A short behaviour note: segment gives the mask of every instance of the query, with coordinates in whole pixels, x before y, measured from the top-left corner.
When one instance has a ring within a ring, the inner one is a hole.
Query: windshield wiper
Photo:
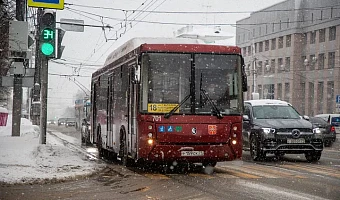
[[[211,104],[213,109],[216,113],[217,118],[222,119],[223,117],[221,113],[213,101],[211,100],[209,96],[204,89],[201,88],[200,90],[204,97],[205,98],[207,99],[210,104]]]
[[[168,119],[169,117],[173,115],[173,113],[177,111],[177,109],[181,106],[190,98],[191,94],[187,95],[180,103],[181,104],[179,104],[170,111],[170,112],[165,114],[164,117]]]

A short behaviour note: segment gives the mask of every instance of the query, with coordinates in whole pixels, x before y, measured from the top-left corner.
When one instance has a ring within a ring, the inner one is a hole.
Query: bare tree
[[[15,0],[0,0],[0,76],[6,76],[8,72],[9,68],[9,60],[8,56],[9,46],[9,21],[14,19],[15,17]],[[0,83],[0,102],[7,99],[4,98],[10,94],[10,88],[4,87],[3,88]]]

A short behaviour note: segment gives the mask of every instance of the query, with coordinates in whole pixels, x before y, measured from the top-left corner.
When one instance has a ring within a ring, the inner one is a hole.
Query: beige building
[[[337,113],[336,108],[336,96],[340,94],[340,54],[339,50],[340,44],[340,0],[287,0],[264,9],[254,12],[247,18],[237,21],[236,38],[236,44],[242,48],[242,53],[245,58],[246,70],[248,77],[248,91],[244,99],[251,99],[254,91],[259,93],[260,98],[279,99],[291,102],[296,109],[302,114],[312,116],[323,113]]]

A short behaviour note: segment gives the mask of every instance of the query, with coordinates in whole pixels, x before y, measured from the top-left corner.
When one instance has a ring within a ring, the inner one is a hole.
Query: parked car
[[[321,130],[323,137],[324,146],[326,147],[330,147],[335,140],[336,140],[336,136],[335,127],[333,126],[322,118],[318,117],[310,117],[309,120],[314,126],[319,128]]]
[[[314,128],[311,122],[309,122],[307,116],[301,117],[299,113],[295,110],[291,104],[284,101],[276,100],[250,100],[245,102],[245,106],[243,120],[243,146],[245,150],[250,150],[250,155],[253,160],[261,160],[265,158],[267,154],[274,154],[279,158],[283,157],[286,154],[304,154],[307,160],[311,162],[320,160],[323,149],[322,133],[319,128]]]
[[[323,119],[333,126],[335,127],[335,132],[339,134],[340,132],[340,114],[317,114],[319,115],[315,115],[315,117],[319,117]]]
[[[65,122],[65,125],[66,127],[73,126],[75,127],[76,125],[76,118],[67,118]]]
[[[89,144],[90,144],[90,134],[91,126],[89,121],[85,119],[82,120],[81,133],[81,139],[82,143]]]

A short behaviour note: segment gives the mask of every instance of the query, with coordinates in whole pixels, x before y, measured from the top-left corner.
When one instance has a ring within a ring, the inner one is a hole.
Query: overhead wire
[[[212,11],[208,12],[204,11],[153,11],[143,11],[145,12],[157,14],[241,14],[252,13],[271,12],[282,12],[291,11],[310,10],[316,10],[332,8],[336,8],[340,7],[340,6],[321,6],[319,7],[305,8],[285,9],[262,10],[256,11]],[[97,6],[85,5],[81,4],[65,3],[65,5],[79,7],[91,8],[108,10],[123,11],[141,11],[137,9],[126,9],[107,7]]]

